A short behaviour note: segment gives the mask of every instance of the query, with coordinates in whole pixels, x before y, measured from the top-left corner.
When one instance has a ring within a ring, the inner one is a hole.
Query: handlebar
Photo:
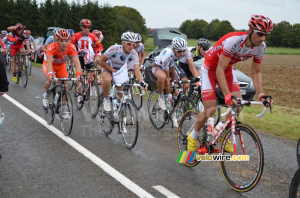
[[[142,88],[143,87],[139,84],[132,84],[128,83],[124,83],[122,84],[114,84],[112,87],[112,88],[114,91],[116,87],[131,86],[136,87],[140,87],[142,90],[142,93],[139,95],[142,96],[145,94],[145,90],[143,89]]]
[[[52,79],[56,82],[59,81],[76,81],[79,79],[75,78],[56,78]]]
[[[191,83],[195,82],[195,80],[186,80],[184,81],[175,81],[170,84],[173,86],[175,86],[177,84],[182,85],[180,84]]]
[[[261,102],[253,101],[241,100],[236,101],[239,103],[237,104],[244,105],[248,105],[248,106],[252,104],[253,105],[263,105],[263,103]],[[260,114],[256,115],[256,118],[260,118],[261,117],[266,113],[267,107],[264,106],[264,108],[262,112]],[[231,112],[232,108],[233,107],[228,107],[227,111],[224,113],[220,115],[223,117],[227,115]]]

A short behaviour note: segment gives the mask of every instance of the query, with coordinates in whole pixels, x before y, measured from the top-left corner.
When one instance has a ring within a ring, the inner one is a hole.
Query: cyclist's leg
[[[102,75],[103,81],[102,88],[103,94],[105,98],[108,98],[109,94],[110,86],[112,80],[112,76],[111,72],[110,72],[104,68],[103,67]]]
[[[153,65],[152,70],[152,72],[157,79],[157,86],[158,92],[160,95],[163,94],[163,90],[165,85],[165,81],[167,77],[165,73],[160,67]]]
[[[12,63],[13,79],[14,82],[17,82],[16,71],[16,60],[17,48],[18,50],[17,46],[11,45],[11,51]]]
[[[25,49],[23,45],[21,45],[19,49],[21,55],[26,55]],[[26,57],[25,56],[21,57],[23,58],[23,63],[26,63]]]

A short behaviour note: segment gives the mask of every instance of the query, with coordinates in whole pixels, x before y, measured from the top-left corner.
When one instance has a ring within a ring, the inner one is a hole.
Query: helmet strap
[[[251,31],[252,29],[251,33],[249,35],[249,39],[252,45],[253,46],[254,46],[253,41],[252,43],[251,37],[254,31],[253,30],[252,28]]]

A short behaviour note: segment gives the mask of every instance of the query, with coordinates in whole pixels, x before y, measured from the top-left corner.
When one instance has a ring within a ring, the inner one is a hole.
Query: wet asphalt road
[[[178,157],[176,146],[176,130],[171,128],[170,124],[160,131],[155,130],[149,121],[146,109],[146,101],[144,100],[143,109],[139,110],[140,127],[137,145],[131,151],[125,148],[121,135],[117,133],[117,126],[109,137],[102,134],[99,122],[99,118],[91,119],[85,106],[81,111],[74,110],[74,126],[70,138],[107,163],[148,193],[155,197],[167,197],[152,187],[160,185],[179,197],[288,197],[288,193],[290,182],[298,167],[296,161],[296,146],[297,142],[258,132],[263,145],[265,157],[264,171],[261,180],[254,189],[246,193],[237,193],[228,186],[223,178],[218,162],[202,162],[194,168],[188,168],[181,164],[175,164]],[[0,197],[137,197],[137,195],[108,174],[102,169],[72,147],[33,118],[3,97],[0,97],[0,106],[5,114],[4,124],[0,128],[0,153],[2,157],[0,161]],[[41,99],[44,88],[42,69],[34,67],[26,89],[11,82],[8,95],[16,100],[42,118],[44,117]],[[60,130],[59,122],[55,119],[54,126]],[[8,75],[10,82],[12,78],[11,71]]]

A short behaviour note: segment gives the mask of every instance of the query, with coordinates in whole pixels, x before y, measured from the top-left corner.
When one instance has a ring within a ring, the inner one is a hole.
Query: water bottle
[[[118,103],[117,98],[113,98],[112,100],[113,104],[113,110],[116,111],[117,109],[117,107]]]
[[[1,112],[1,107],[0,110],[0,125],[2,125],[4,120],[4,113]]]
[[[57,92],[54,98],[54,104],[56,105],[58,101],[59,96],[59,92],[58,94]]]
[[[213,132],[214,130],[214,118],[210,117],[210,119],[209,117],[206,123],[207,129],[208,141],[213,140],[214,136]]]
[[[223,122],[219,122],[216,126],[213,131],[214,136],[218,135],[218,134],[224,130],[225,124]]]

